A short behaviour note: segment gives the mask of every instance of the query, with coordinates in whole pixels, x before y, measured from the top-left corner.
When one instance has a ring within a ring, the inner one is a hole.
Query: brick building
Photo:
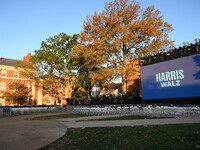
[[[52,95],[48,94],[48,91],[46,91],[41,88],[43,86],[35,86],[38,84],[25,77],[21,74],[22,69],[16,69],[16,64],[17,60],[5,58],[0,58],[0,97],[6,92],[12,92],[9,88],[10,85],[17,82],[18,83],[22,83],[26,84],[29,89],[30,89],[31,99],[29,99],[26,103],[26,105],[65,105],[66,103],[66,98],[70,98],[71,96],[72,89],[70,85],[68,84],[64,87],[60,85],[58,90],[59,94],[57,98],[53,97]],[[0,106],[3,106],[14,105],[7,102],[2,98],[0,98]],[[24,57],[24,61],[28,61],[31,55],[32,54],[28,54],[28,55]]]
[[[142,88],[141,84],[140,69],[139,61],[135,61],[132,63],[130,63],[132,70],[128,73],[127,82],[126,84],[123,84],[122,89],[123,93],[125,91],[127,91],[127,93],[132,95],[134,92],[134,97],[141,98],[142,96]]]

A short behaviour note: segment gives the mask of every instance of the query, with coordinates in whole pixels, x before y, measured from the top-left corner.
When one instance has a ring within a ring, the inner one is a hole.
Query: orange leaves
[[[75,47],[74,48],[71,54],[71,58],[73,59],[75,64],[82,63],[78,65],[80,65],[83,66],[89,70],[94,70],[92,69],[96,68],[104,63],[105,63],[104,55],[104,51],[102,46],[95,43],[91,43],[93,44],[83,45],[78,45]]]
[[[6,99],[5,100],[8,102],[12,102],[10,103],[21,105],[27,102],[28,98],[31,98],[30,92],[32,91],[30,90],[29,89],[26,85],[27,84],[21,83],[14,83],[10,85],[9,88],[9,89],[13,91],[11,92],[5,92],[2,97]]]
[[[154,6],[150,6],[146,8],[142,15],[143,18],[155,18],[159,17],[160,13],[160,11],[159,10],[155,10],[155,7]]]
[[[83,30],[80,35],[81,41],[84,45],[84,49],[82,46],[78,51],[84,58],[86,60],[85,65],[88,65],[90,68],[95,66],[95,65],[99,68],[109,63],[120,68],[108,68],[108,70],[104,69],[103,68],[104,72],[98,71],[94,74],[91,75],[91,78],[99,80],[101,79],[104,80],[104,77],[111,78],[110,74],[112,72],[114,77],[115,72],[120,72],[122,77],[126,77],[126,75],[130,69],[130,66],[125,65],[127,61],[131,61],[143,55],[148,55],[149,53],[157,51],[161,48],[172,43],[168,38],[168,33],[170,33],[173,29],[170,24],[164,21],[161,15],[159,10],[156,10],[154,6],[150,6],[143,10],[138,2],[131,0],[113,0],[113,1],[106,3],[103,11],[99,13],[95,12],[94,11],[94,15],[87,16],[86,20],[83,26]],[[115,70],[114,72],[111,70]]]
[[[119,49],[123,50],[122,44],[126,43],[128,49],[132,49],[139,46],[136,45],[142,46],[140,45],[146,43],[151,43],[151,40],[156,38],[163,39],[164,36],[166,41],[168,33],[172,30],[171,25],[163,21],[163,17],[160,15],[160,11],[155,9],[153,5],[147,8],[142,12],[142,10],[138,2],[125,0],[115,0],[110,2],[106,3],[105,10],[100,13],[95,12],[93,16],[88,16],[86,22],[84,23],[83,30],[81,33],[82,41],[101,44],[101,41],[104,40],[108,41],[117,45]]]
[[[90,75],[90,77],[92,80],[92,84],[94,85],[96,83],[100,83],[98,82],[103,83],[105,83],[103,84],[109,83],[111,82],[113,78],[115,73],[115,69],[113,68],[103,68],[97,71],[97,72]]]

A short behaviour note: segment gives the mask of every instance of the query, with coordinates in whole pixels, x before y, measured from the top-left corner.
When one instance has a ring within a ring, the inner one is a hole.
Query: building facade
[[[133,64],[132,69],[133,67],[133,71],[130,71],[127,78],[127,84],[122,86],[124,87],[122,88],[125,89],[125,87],[124,86],[128,86],[126,87],[128,93],[132,93],[136,94],[134,96],[138,97],[142,97],[142,92],[141,81],[140,72],[140,68],[139,61],[135,61]]]
[[[5,58],[0,58],[0,106],[7,106],[14,105],[16,104],[12,104],[5,101],[5,99],[1,97],[5,92],[13,92],[8,88],[14,83],[22,83],[26,85],[29,89],[31,98],[26,101],[25,105],[66,105],[66,98],[71,98],[72,88],[73,87],[69,84],[65,85],[67,86],[59,85],[58,94],[56,97],[48,93],[48,91],[43,90],[42,86],[41,86],[22,75],[22,72],[23,70],[15,67],[17,62],[17,60]],[[28,55],[24,57],[24,61],[28,61],[31,55],[29,53]]]

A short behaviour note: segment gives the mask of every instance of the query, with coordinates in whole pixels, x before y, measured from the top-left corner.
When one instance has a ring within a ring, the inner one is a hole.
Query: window
[[[0,94],[0,106],[4,106],[5,104],[5,99],[1,98],[2,94]]]
[[[6,82],[0,82],[0,90],[4,90],[5,92],[6,88]]]
[[[1,70],[1,76],[3,77],[7,77],[7,70]]]
[[[51,99],[52,99],[50,95],[46,95],[46,102],[47,104],[51,104]]]
[[[27,83],[25,84],[29,91],[30,87],[30,84]]]
[[[19,78],[19,72],[14,72],[13,78],[14,77],[15,78]]]

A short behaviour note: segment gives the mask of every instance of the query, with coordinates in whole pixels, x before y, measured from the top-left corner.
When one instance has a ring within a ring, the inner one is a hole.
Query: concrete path
[[[66,126],[60,123],[59,121],[55,120],[28,120],[28,119],[39,116],[52,115],[56,115],[61,113],[46,113],[48,114],[44,114],[32,115],[22,116],[10,117],[0,118],[0,150],[35,150],[48,144],[56,140],[60,137],[65,134],[67,130]]]
[[[119,120],[101,121],[78,121],[80,120],[84,120],[101,118],[110,117],[108,116],[99,116],[97,117],[80,118],[68,119],[60,119],[58,120],[62,122],[61,123],[67,126],[67,128],[78,128],[95,127],[112,127],[129,126],[139,126],[156,125],[173,124],[181,124],[196,123],[200,123],[200,117],[184,118],[176,118],[158,119],[149,119],[131,120]]]
[[[49,113],[46,114],[34,115],[21,116],[13,117],[0,118],[0,150],[35,150],[48,144],[56,140],[60,137],[65,134],[68,128],[74,128],[97,127],[110,127],[125,126],[154,125],[171,124],[194,123],[200,123],[200,117],[192,118],[183,118],[153,119],[131,120],[104,121],[79,121],[81,120],[96,119],[101,118],[121,116],[121,115],[94,116],[89,117],[75,118],[68,119],[46,120],[28,120],[34,117],[48,115],[52,115]],[[51,114],[57,115],[58,113]],[[61,114],[66,113],[65,111]]]

